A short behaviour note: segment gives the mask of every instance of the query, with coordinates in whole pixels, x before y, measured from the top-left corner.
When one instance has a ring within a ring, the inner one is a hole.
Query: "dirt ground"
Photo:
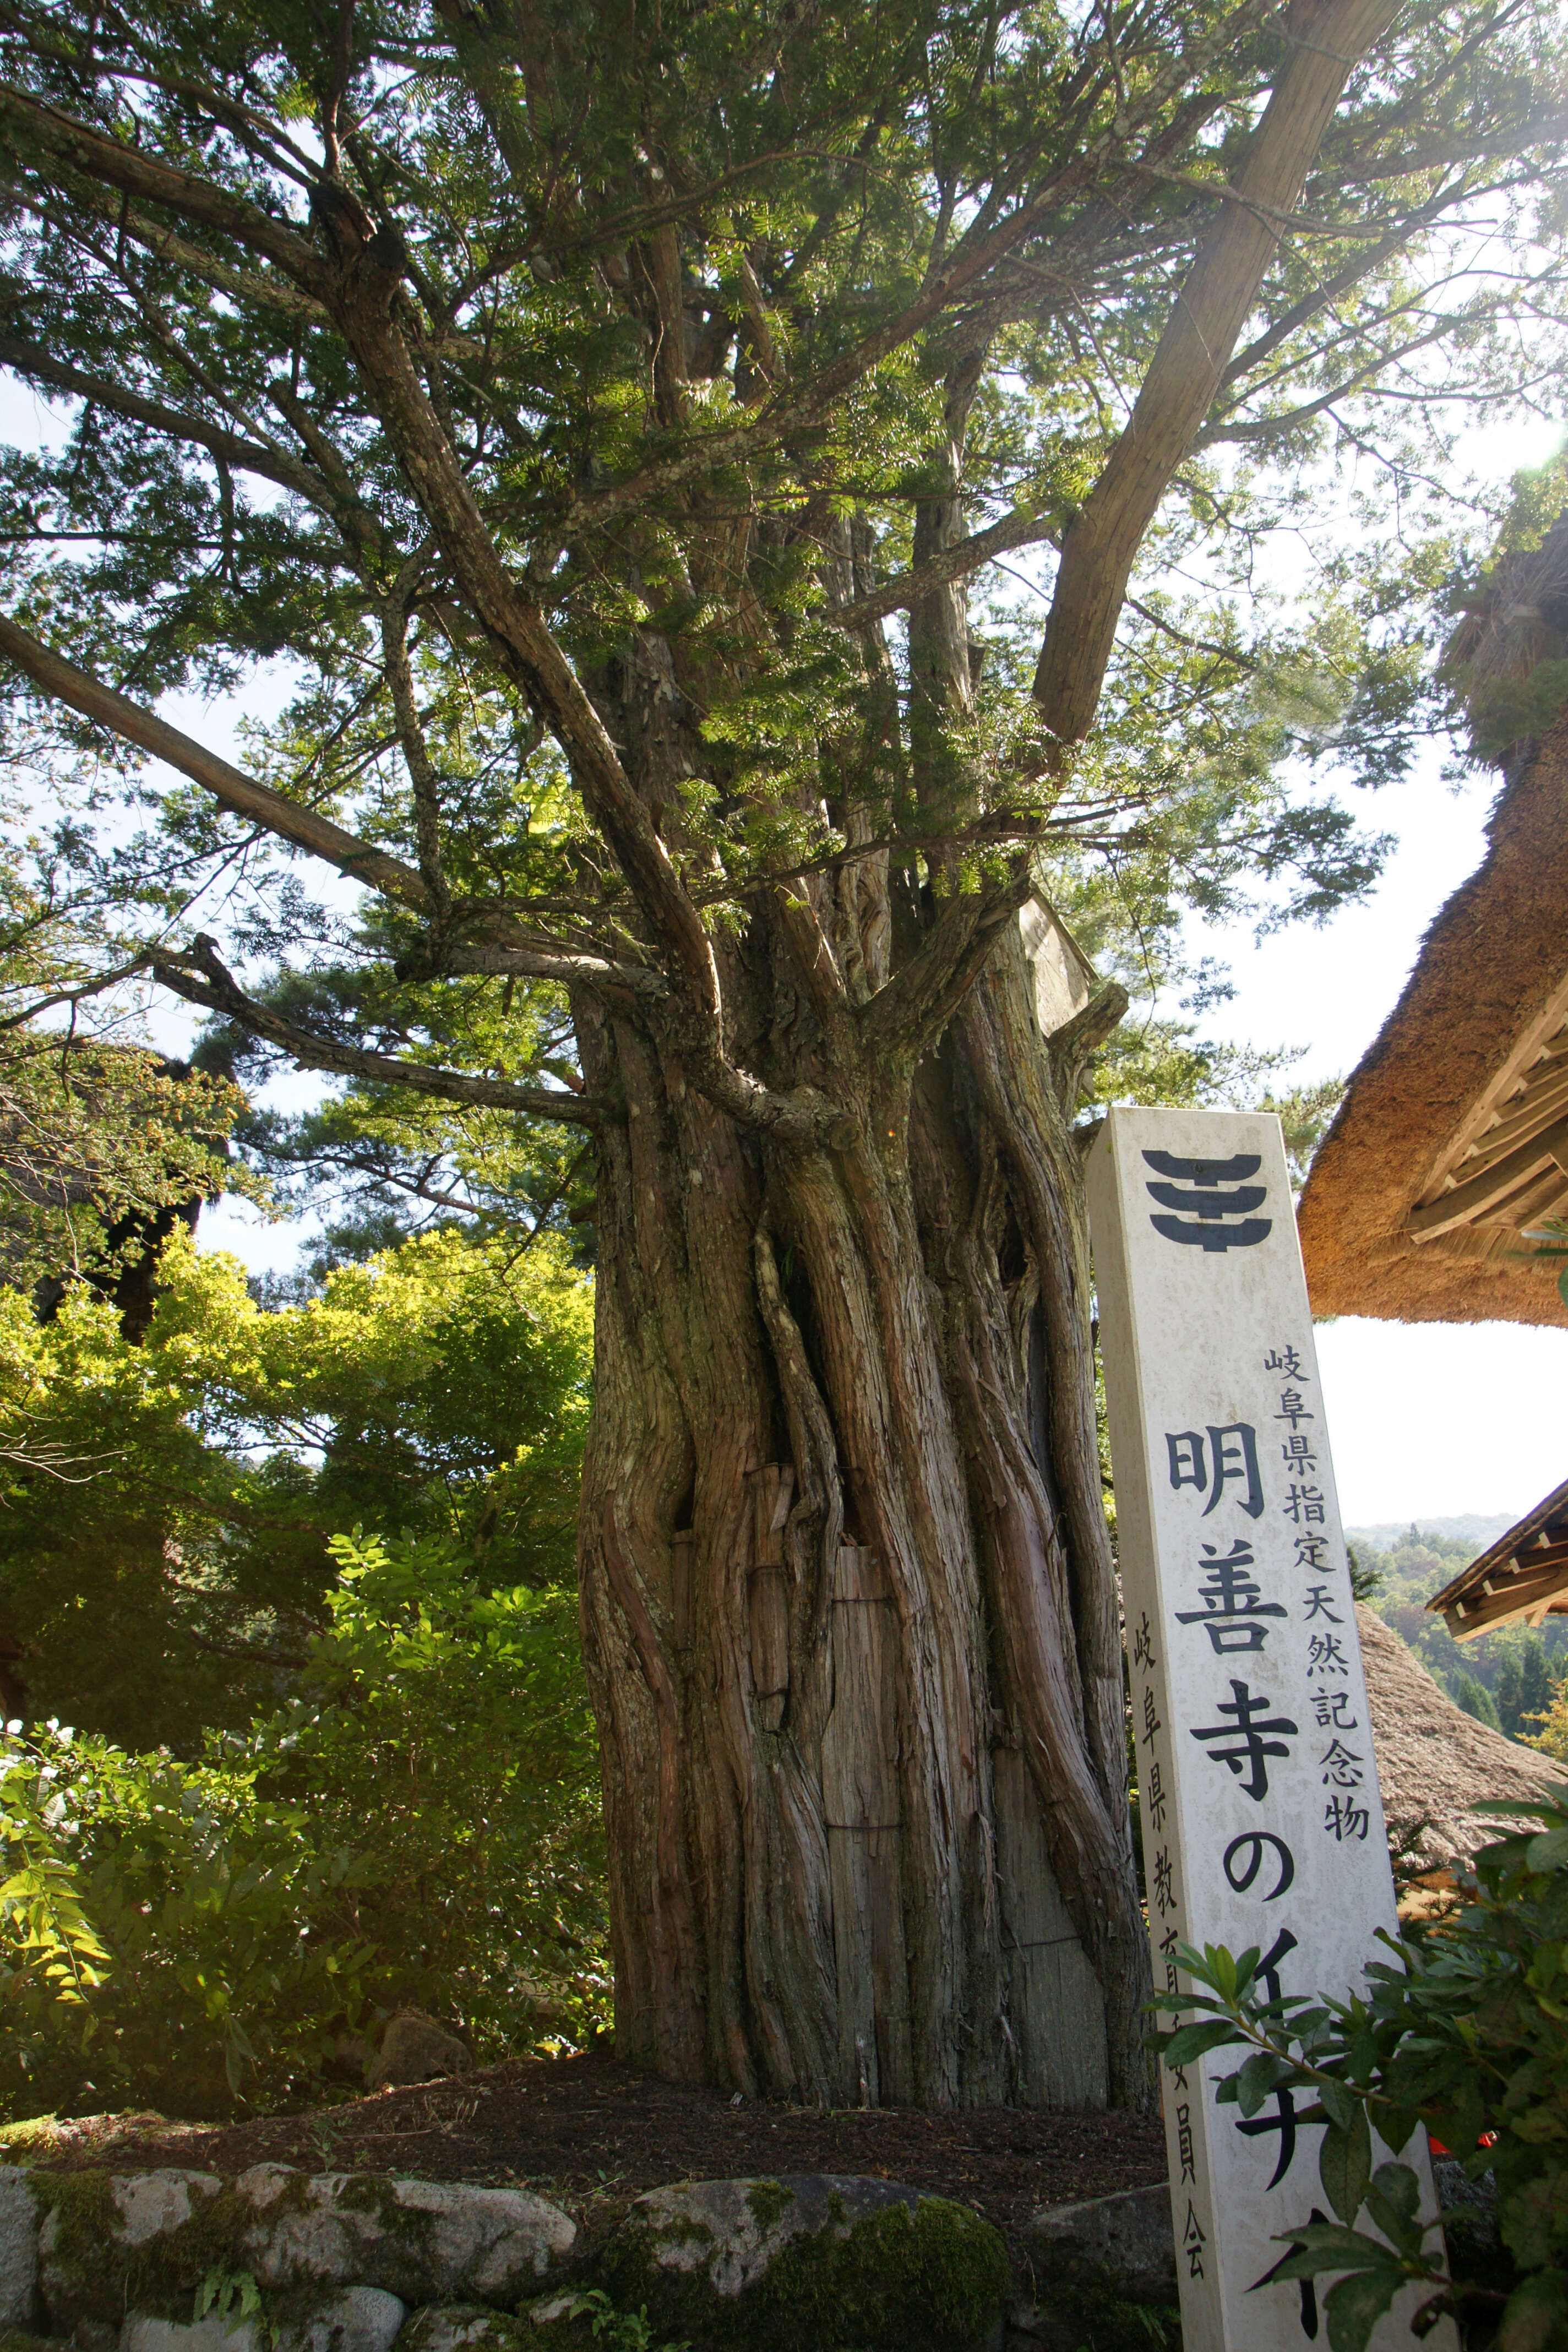
[[[27,2161],[52,2168],[194,2167],[230,2176],[264,2158],[310,2169],[362,2169],[531,2189],[565,2207],[595,2236],[647,2189],[682,2179],[802,2173],[879,2176],[969,2203],[993,2221],[1016,2247],[1020,2229],[1036,2209],[1156,2182],[1166,2177],[1163,2133],[1157,2118],[989,2109],[935,2114],[908,2109],[820,2112],[752,2102],[731,2104],[716,2094],[674,2086],[601,2058],[515,2061],[466,2076],[297,2115],[220,2126],[174,2124],[152,2115],[83,2118],[53,2126],[26,2146]]]

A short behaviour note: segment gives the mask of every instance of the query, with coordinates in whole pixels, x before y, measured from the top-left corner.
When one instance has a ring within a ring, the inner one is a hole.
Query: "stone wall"
[[[811,2178],[679,2184],[642,2197],[610,2236],[584,2248],[571,2216],[529,2191],[352,2173],[317,2175],[263,2163],[230,2180],[195,2170],[46,2172],[0,2166],[0,2352],[560,2352],[638,2341],[635,2314],[647,2309],[649,2347],[673,2336],[708,2352],[832,2352],[847,2342],[868,2352],[991,2352],[1005,2340],[1009,2263],[999,2234],[969,2208],[882,2181]]]

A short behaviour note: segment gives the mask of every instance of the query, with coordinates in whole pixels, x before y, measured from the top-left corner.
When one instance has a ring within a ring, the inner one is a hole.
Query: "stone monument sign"
[[[1089,1198],[1111,1446],[1155,1987],[1178,1990],[1177,1944],[1262,1948],[1261,1979],[1269,1995],[1351,1992],[1396,1915],[1357,1632],[1281,1131],[1274,1115],[1113,1108],[1088,1160]],[[1327,2212],[1318,2170],[1321,2130],[1300,2120],[1310,2102],[1282,2088],[1251,2118],[1213,2098],[1238,2055],[1223,2052],[1162,2076],[1186,2352],[1296,2352],[1324,2336],[1316,2292],[1295,2282],[1256,2287],[1284,2252],[1278,2234]],[[1416,2289],[1395,2304],[1372,2339],[1380,2352],[1409,2345],[1408,2315],[1425,2295]],[[1426,2212],[1436,2211],[1424,2134],[1401,2153],[1422,2178]],[[1452,2352],[1458,2337],[1445,2320],[1427,2344]]]

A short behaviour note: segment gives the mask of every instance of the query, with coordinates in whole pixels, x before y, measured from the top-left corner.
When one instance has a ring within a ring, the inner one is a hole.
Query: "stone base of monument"
[[[46,2173],[0,2166],[0,2352],[585,2352],[638,2339],[614,2325],[646,2311],[649,2347],[684,2343],[700,2352],[1003,2352],[1012,2273],[1002,2236],[969,2207],[882,2180],[817,2176],[686,2183],[645,2194],[605,2241],[584,2248],[568,2214],[528,2192],[352,2173],[318,2176],[264,2163],[230,2180],[192,2170]]]

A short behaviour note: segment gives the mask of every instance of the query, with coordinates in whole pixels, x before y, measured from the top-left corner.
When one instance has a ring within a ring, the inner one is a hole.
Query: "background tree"
[[[481,2061],[587,2037],[606,2015],[603,1848],[593,1725],[572,1630],[576,1597],[569,1587],[497,1586],[448,1538],[338,1538],[319,1633],[288,1697],[240,1732],[211,1732],[193,1754],[130,1753],[98,1734],[48,1723],[0,1731],[0,1859],[20,1875],[0,1922],[0,2116],[155,2104],[166,2114],[202,2115],[299,2105],[330,2087],[360,2086],[380,2027],[406,2002],[437,2012],[466,2035]]]
[[[68,446],[10,462],[11,587],[0,648],[26,688],[16,753],[164,761],[184,782],[106,864],[128,960],[306,1067],[563,1126],[590,1144],[598,1263],[595,1401],[578,1524],[583,1639],[604,1756],[619,2047],[667,2074],[825,2097],[961,2101],[1149,2093],[1140,2020],[1148,1969],[1129,1838],[1115,1586],[1101,1498],[1074,1108],[1083,1063],[1125,1002],[1112,984],[1046,1039],[1016,918],[1031,892],[1089,867],[1215,909],[1259,875],[1308,914],[1367,884],[1377,859],[1332,803],[1276,784],[1282,753],[1361,739],[1373,774],[1398,765],[1399,646],[1367,663],[1365,600],[1331,596],[1306,631],[1246,627],[1235,594],[1268,522],[1337,499],[1322,461],[1337,444],[1408,491],[1452,403],[1515,397],[1555,319],[1562,26],[1526,0],[1198,0],[1079,12],[937,0],[859,8],[376,1],[107,11],[13,1],[0,20],[9,226],[1,360],[73,408]],[[153,715],[173,684],[229,685],[286,655],[292,698],[237,767]],[[969,584],[1023,549],[1057,551],[1043,633],[970,621]],[[274,844],[341,877],[317,908]],[[1063,1959],[1058,1893],[1089,1968]]]
[[[574,1521],[587,1413],[591,1297],[553,1236],[521,1255],[514,1240],[477,1243],[446,1231],[332,1271],[308,1302],[263,1312],[231,1257],[195,1253],[183,1234],[164,1248],[151,1326],[140,1342],[127,1341],[112,1307],[83,1287],[42,1326],[23,1296],[0,1296],[0,1398],[48,1458],[83,1466],[64,1480],[29,1460],[5,1469],[0,1490],[0,1622],[13,1627],[28,1717],[63,1720],[134,1750],[162,1746],[195,1757],[208,1732],[242,1731],[294,1691],[330,1619],[332,1536],[355,1526],[462,1546],[479,1597],[496,1589],[562,1590],[572,1584]]]
[[[108,940],[100,897],[88,876],[65,878],[59,857],[11,831],[0,850],[0,1281],[32,1295],[42,1312],[58,1305],[70,1284],[88,1280],[139,1326],[151,1310],[151,1269],[175,1221],[193,1222],[200,1203],[229,1188],[255,1192],[247,1170],[228,1164],[227,1139],[244,1098],[219,1071],[197,1074],[149,1050],[132,1004],[109,1005],[101,992]]]

